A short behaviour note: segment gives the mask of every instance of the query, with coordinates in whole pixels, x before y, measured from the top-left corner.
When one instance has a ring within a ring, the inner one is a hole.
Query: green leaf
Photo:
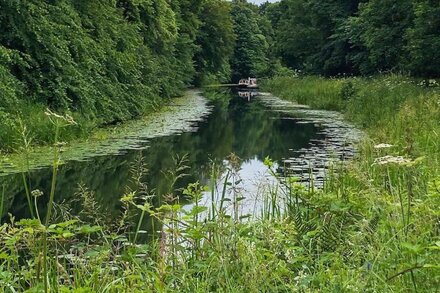
[[[58,226],[64,228],[72,225],[77,223],[79,221],[76,219],[72,219],[74,220],[68,220],[70,221],[63,222],[56,224]]]
[[[96,232],[101,231],[101,227],[99,226],[95,226],[85,225],[78,228],[77,232],[81,234],[91,234]]]
[[[426,264],[422,267],[427,268],[433,268],[440,269],[440,265],[428,264]]]
[[[62,237],[65,238],[70,238],[74,236],[76,234],[74,234],[70,232],[64,232],[63,234],[62,232]]]
[[[9,257],[9,255],[5,252],[1,252],[0,255],[0,259],[8,259]]]
[[[408,243],[409,242],[405,242],[400,245],[405,249],[405,250],[412,254],[417,254],[423,251],[424,248],[421,245]]]
[[[37,219],[23,219],[19,221],[16,224],[19,226],[27,227],[38,228],[42,227],[42,226],[41,222]]]

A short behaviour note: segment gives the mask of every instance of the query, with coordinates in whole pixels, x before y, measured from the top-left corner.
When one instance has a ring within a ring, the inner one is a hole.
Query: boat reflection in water
[[[260,92],[254,91],[238,91],[239,98],[240,97],[246,99],[248,100],[246,101],[251,101],[252,98],[260,94],[258,93]]]

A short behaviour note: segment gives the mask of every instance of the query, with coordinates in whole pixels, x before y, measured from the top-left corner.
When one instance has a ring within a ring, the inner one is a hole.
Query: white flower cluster
[[[297,286],[299,286],[303,279],[304,280],[309,275],[302,270],[300,271],[299,271],[297,276],[294,277],[294,280]]]
[[[45,113],[54,124],[55,124],[54,120],[51,120],[54,118],[64,122],[65,124],[70,125],[76,125],[78,124],[74,121],[73,117],[68,114],[67,114],[63,116],[56,113],[52,111],[48,108],[49,109],[46,109]]]
[[[430,79],[428,80],[424,80],[419,83],[419,86],[437,87],[440,85],[435,79]]]
[[[412,163],[413,163],[413,161],[409,159],[405,158],[401,156],[393,156],[387,155],[387,156],[376,158],[374,162],[375,165],[387,165],[391,164],[400,165],[408,165]]]
[[[293,264],[296,260],[296,254],[294,249],[287,249],[285,253],[285,256],[288,263]]]
[[[436,87],[440,85],[439,84],[436,80],[432,79],[428,80],[428,86]]]
[[[31,191],[31,195],[34,197],[39,197],[43,195],[43,192],[38,189]]]
[[[393,145],[384,143],[380,143],[382,144],[375,145],[374,148],[377,149],[385,149],[393,147]]]

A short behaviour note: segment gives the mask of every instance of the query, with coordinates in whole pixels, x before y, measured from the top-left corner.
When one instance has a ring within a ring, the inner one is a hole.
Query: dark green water
[[[283,158],[292,157],[293,151],[307,146],[311,140],[322,138],[313,123],[298,123],[285,114],[268,110],[257,98],[240,97],[236,90],[224,92],[211,102],[213,108],[212,112],[203,122],[199,122],[196,131],[155,138],[145,144],[145,149],[125,151],[119,155],[97,157],[84,162],[70,162],[60,167],[56,191],[56,202],[68,202],[74,212],[80,208],[71,200],[75,198],[79,183],[94,192],[97,201],[109,218],[116,216],[120,210],[120,198],[131,184],[132,173],[131,169],[142,160],[150,171],[142,178],[149,188],[155,190],[155,194],[160,195],[169,191],[169,181],[164,174],[175,167],[173,157],[187,155],[187,176],[177,182],[177,187],[184,187],[189,183],[199,181],[203,184],[208,184],[212,162],[225,165],[225,160],[233,152],[241,159],[240,176],[249,182],[266,169],[263,162],[266,155],[276,161],[281,162]],[[5,208],[18,218],[29,216],[21,175],[0,176],[0,186],[5,192]],[[44,196],[38,200],[42,213],[50,190],[51,170],[47,168],[30,173],[31,190],[38,189],[44,192]],[[250,187],[247,192],[253,192]]]

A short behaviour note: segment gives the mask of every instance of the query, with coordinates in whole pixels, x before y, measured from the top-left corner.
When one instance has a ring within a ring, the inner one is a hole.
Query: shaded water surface
[[[120,197],[132,186],[132,177],[136,172],[136,168],[142,161],[149,170],[142,180],[158,195],[169,192],[170,181],[167,171],[175,169],[175,158],[186,156],[187,176],[179,180],[176,187],[184,187],[189,183],[198,181],[208,185],[212,163],[219,165],[226,165],[228,156],[233,153],[239,157],[241,166],[240,175],[246,182],[244,192],[255,192],[250,182],[260,176],[268,176],[263,162],[265,157],[269,157],[281,165],[283,161],[291,162],[292,158],[300,159],[304,154],[300,151],[309,149],[313,142],[326,141],[326,133],[321,125],[295,115],[294,111],[281,111],[268,106],[268,101],[249,94],[239,93],[235,90],[221,90],[209,104],[211,111],[202,119],[195,117],[191,127],[182,132],[150,139],[133,148],[123,149],[114,154],[97,156],[81,161],[70,161],[60,167],[56,191],[56,202],[70,201],[75,198],[80,184],[95,193],[95,197],[100,206],[112,217],[120,212]],[[0,177],[0,186],[5,192],[5,206],[11,213],[19,218],[28,216],[27,203],[20,173]],[[42,211],[50,189],[51,169],[47,167],[30,172],[31,189],[39,189],[45,194],[39,200]],[[70,203],[74,211],[79,208],[76,203]],[[281,109],[286,108],[281,104]]]

